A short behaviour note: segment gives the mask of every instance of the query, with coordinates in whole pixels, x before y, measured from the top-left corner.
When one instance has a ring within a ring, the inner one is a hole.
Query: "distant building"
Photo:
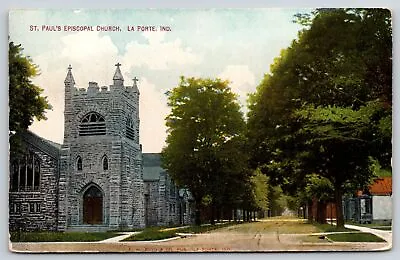
[[[376,178],[366,191],[359,191],[351,197],[343,197],[342,203],[343,207],[344,219],[346,221],[351,221],[357,223],[380,223],[384,224],[392,222],[392,177],[383,177],[379,178]],[[333,201],[325,202],[320,202],[314,199],[311,204],[307,206],[306,217],[312,220],[324,222],[331,219],[336,219],[337,214],[336,209],[336,205]]]
[[[75,229],[82,230],[105,230],[121,228],[142,227],[149,225],[187,224],[192,222],[191,203],[191,194],[186,190],[179,190],[162,167],[159,154],[142,154],[142,148],[139,142],[139,92],[135,77],[133,86],[124,86],[124,79],[120,70],[120,64],[117,63],[112,85],[99,87],[96,82],[89,82],[89,89],[76,89],[71,66],[64,81],[65,89],[64,140],[62,145],[54,143],[27,131],[23,138],[25,153],[17,158],[10,158],[9,224],[11,230],[21,228],[29,230],[55,230],[62,231]]]
[[[391,223],[392,219],[392,177],[382,177],[374,180],[374,182],[369,186],[368,190],[363,191],[359,191],[356,198],[346,198],[344,201],[344,211],[346,219],[361,223]]]

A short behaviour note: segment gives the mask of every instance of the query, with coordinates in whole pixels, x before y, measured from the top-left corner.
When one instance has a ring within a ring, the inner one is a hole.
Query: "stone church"
[[[23,139],[24,154],[10,159],[9,216],[10,230],[20,229],[29,230],[55,230],[59,231],[76,230],[109,230],[157,225],[190,224],[193,220],[193,198],[187,189],[178,189],[165,170],[161,167],[160,154],[150,154],[142,153],[142,147],[139,141],[139,93],[136,76],[132,86],[125,86],[119,63],[117,63],[112,85],[99,87],[96,82],[89,82],[88,88],[76,88],[71,66],[69,66],[65,81],[64,139],[61,145],[42,138],[29,131],[24,134]]]

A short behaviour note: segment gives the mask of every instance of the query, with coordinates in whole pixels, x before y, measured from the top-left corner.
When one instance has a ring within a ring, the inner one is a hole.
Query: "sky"
[[[179,76],[229,79],[231,88],[239,97],[243,112],[246,113],[246,95],[254,92],[275,58],[279,56],[281,50],[290,46],[291,42],[296,39],[301,26],[293,22],[293,15],[297,13],[307,13],[310,9],[259,9],[111,9],[95,10],[91,9],[33,10],[12,10],[9,15],[9,30],[10,40],[23,46],[25,55],[30,56],[40,69],[41,74],[32,81],[44,89],[43,95],[47,97],[53,109],[46,113],[47,120],[33,123],[30,130],[45,138],[58,143],[63,143],[64,80],[70,63],[72,67],[72,71],[77,87],[86,89],[90,81],[98,82],[99,86],[111,85],[116,63],[120,62],[125,85],[132,85],[134,76],[139,79],[138,85],[140,92],[140,142],[143,146],[143,152],[160,152],[165,143],[166,133],[165,118],[169,112],[165,92],[179,85]],[[91,26],[95,31],[71,31],[67,26]],[[97,31],[98,26],[110,26],[119,27],[118,31]],[[161,31],[160,25],[168,30]],[[148,31],[153,26],[156,31]]]

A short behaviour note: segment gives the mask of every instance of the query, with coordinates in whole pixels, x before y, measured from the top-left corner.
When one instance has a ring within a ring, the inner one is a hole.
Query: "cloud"
[[[73,73],[77,87],[87,87],[89,81],[97,81],[101,85],[107,85],[111,83],[114,71],[113,64],[118,60],[117,55],[118,51],[116,46],[112,42],[109,36],[101,36],[96,32],[80,32],[61,37],[59,41],[54,41],[49,43],[49,51],[36,56],[32,57],[34,62],[39,65],[41,74],[32,81],[44,89],[43,95],[48,97],[49,102],[53,105],[53,110],[46,113],[48,120],[44,121],[37,121],[29,128],[34,132],[46,138],[62,144],[64,131],[63,124],[64,120],[63,116],[64,104],[64,81],[67,71],[68,64],[71,64],[73,68]]]
[[[141,83],[139,84],[140,94],[140,107],[139,111],[140,115],[140,142],[143,143],[143,152],[161,152],[161,148],[165,145],[165,140],[167,136],[165,122],[165,118],[169,112],[167,105],[167,98],[164,94],[165,91],[161,90],[157,90],[155,84],[151,83],[147,78],[141,78]]]
[[[97,81],[100,86],[112,84],[112,78],[115,71],[114,64],[119,60],[123,65],[121,69],[125,78],[125,85],[130,85],[129,79],[135,66],[147,66],[149,71],[159,69],[174,70],[177,66],[199,62],[200,58],[188,49],[184,49],[179,39],[169,42],[164,41],[164,35],[155,33],[149,34],[144,33],[148,43],[139,44],[135,42],[128,43],[126,47],[127,51],[123,56],[119,55],[117,48],[109,36],[96,33],[80,32],[61,37],[59,42],[51,42],[48,51],[32,58],[40,67],[42,74],[35,79],[34,83],[44,88],[44,95],[48,97],[50,102],[53,106],[53,110],[47,113],[48,120],[36,122],[29,128],[41,136],[61,144],[63,140],[64,81],[68,65],[72,65],[72,71],[77,87],[87,87],[89,81]],[[160,152],[162,147],[165,143],[166,133],[165,118],[168,112],[167,100],[164,94],[166,90],[157,79],[151,81],[145,77],[140,77],[139,85],[140,91],[140,141],[145,152]]]
[[[178,38],[173,41],[167,42],[165,40],[165,32],[146,32],[142,34],[148,42],[148,44],[143,44],[136,41],[128,43],[126,47],[126,52],[123,58],[123,63],[128,65],[128,68],[144,66],[151,70],[167,70],[177,66],[197,64],[201,63],[202,57],[192,52],[191,48],[184,48],[180,39]]]
[[[256,84],[255,74],[251,71],[247,65],[229,65],[217,76],[222,79],[230,81],[230,86],[233,92],[239,95],[239,100],[241,104],[245,107],[246,105],[247,93],[255,92]]]

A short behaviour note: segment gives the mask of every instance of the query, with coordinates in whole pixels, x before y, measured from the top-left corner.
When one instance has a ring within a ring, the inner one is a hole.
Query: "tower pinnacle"
[[[72,74],[72,68],[70,64],[68,67],[68,70],[67,75],[64,81],[65,84],[68,84],[69,83],[73,85],[75,84],[74,78]]]
[[[123,83],[124,79],[120,70],[120,68],[121,64],[119,63],[115,64],[116,68],[117,66],[113,79],[114,81],[114,85],[123,85]]]

